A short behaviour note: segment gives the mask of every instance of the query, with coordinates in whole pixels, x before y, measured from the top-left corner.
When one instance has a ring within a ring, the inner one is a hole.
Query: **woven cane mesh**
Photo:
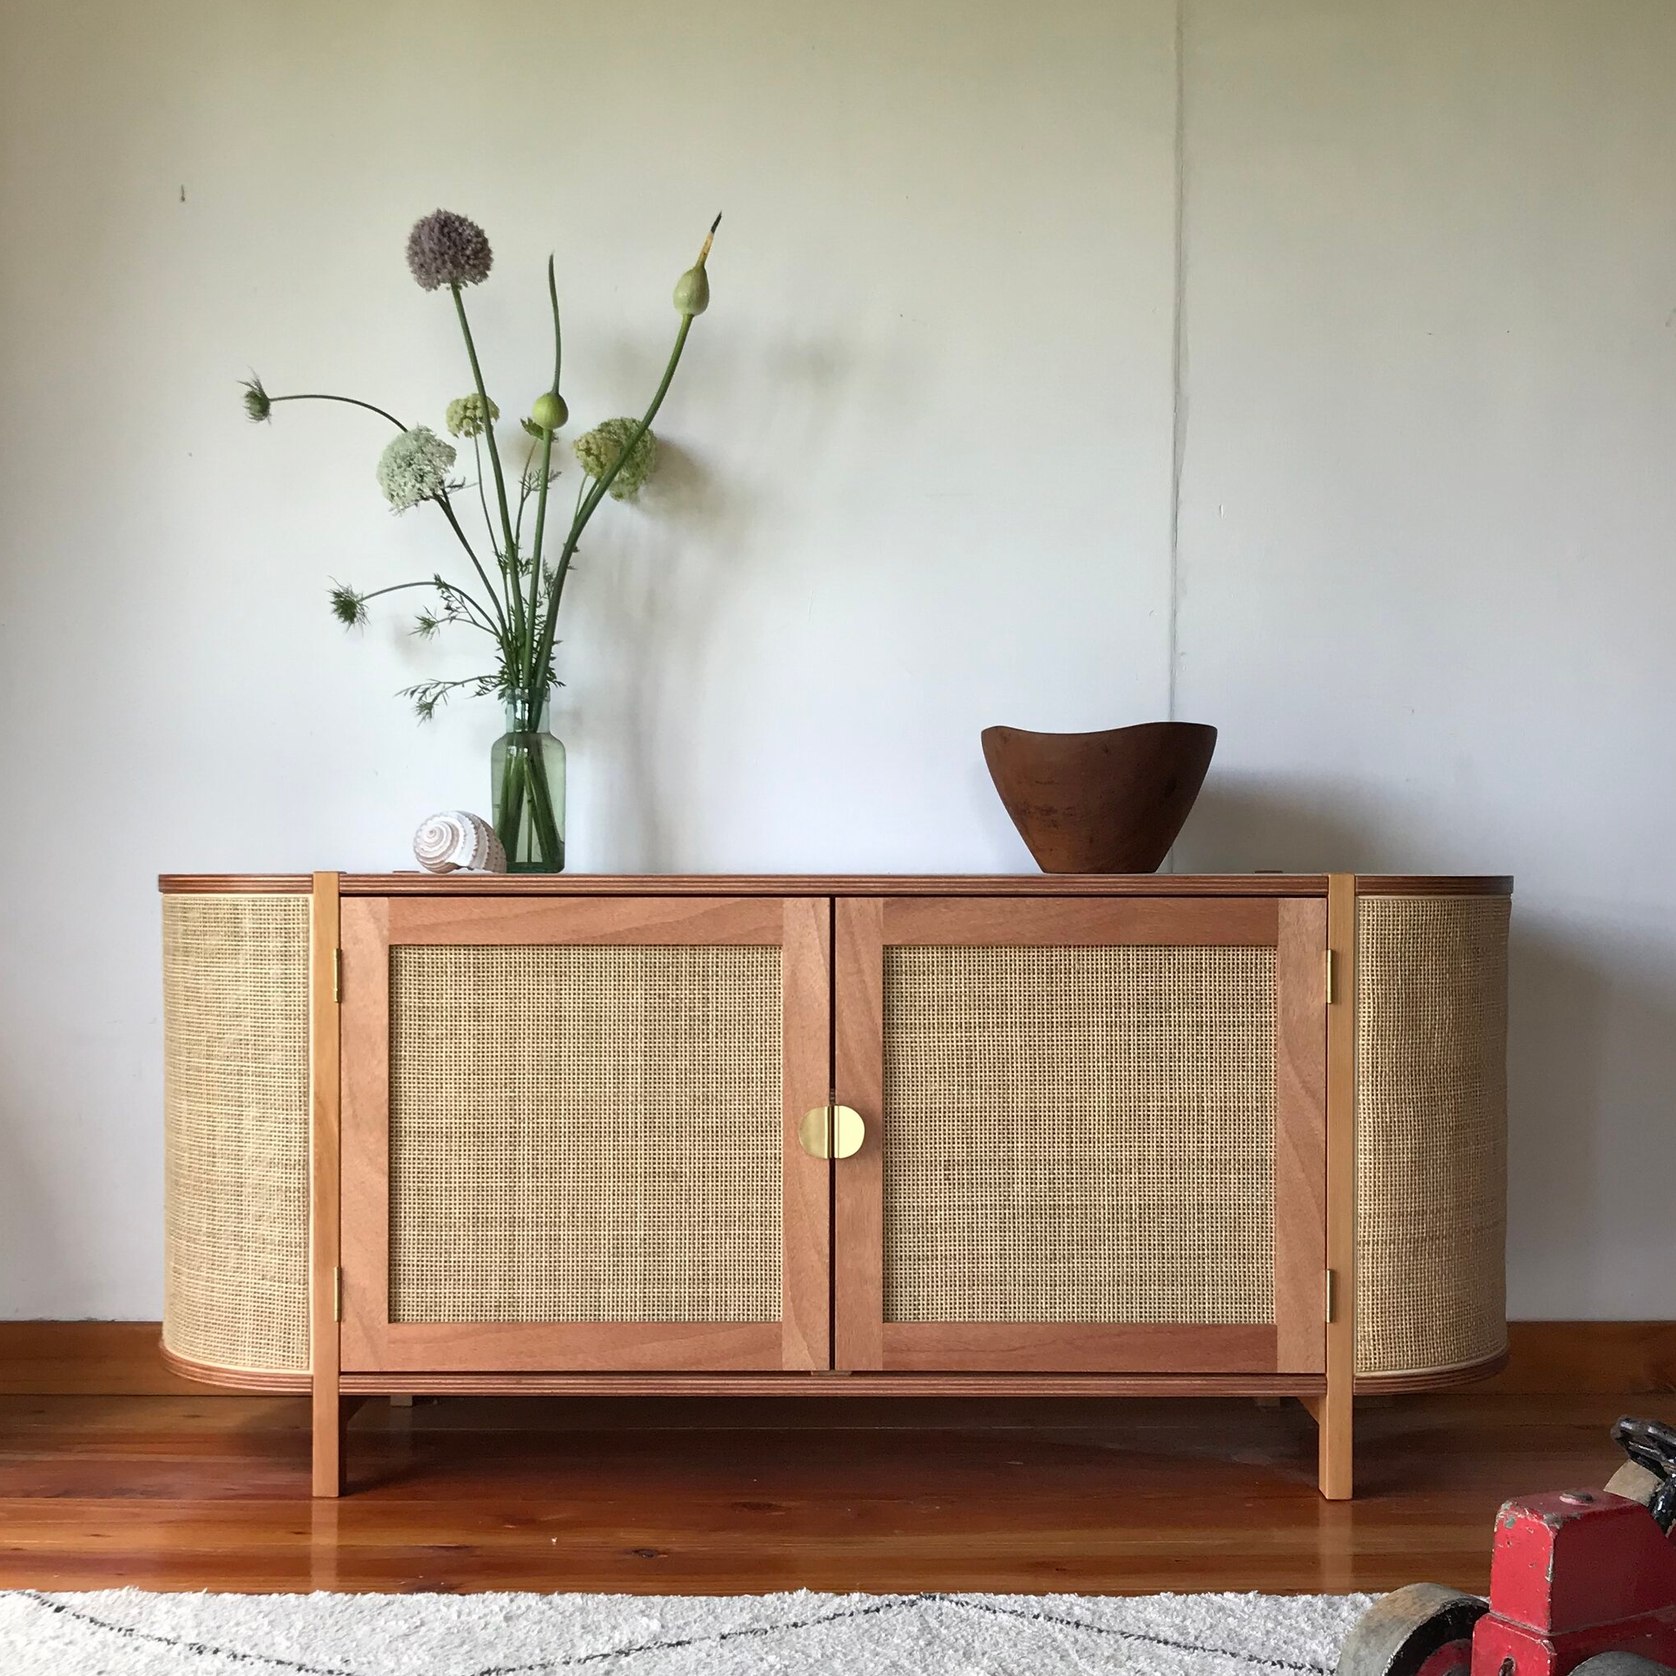
[[[779,949],[771,947],[543,946],[400,946],[391,955],[390,1319],[395,1322],[546,1321],[773,1322],[781,1317],[782,1000]]]
[[[1504,897],[1361,897],[1357,916],[1357,1184],[1358,1198],[1357,1371],[1379,1373],[1445,1368],[1495,1356],[1506,1343],[1504,1272],[1506,1165],[1506,970],[1509,903]]]
[[[1274,950],[1192,948],[904,947],[887,948],[885,972],[884,1284],[887,1321],[1261,1324],[1273,1320]]]
[[[294,895],[179,895],[164,898],[165,1287],[164,1340],[171,1351],[191,1361],[235,1369],[296,1372],[307,1369],[308,1015],[308,899]]]

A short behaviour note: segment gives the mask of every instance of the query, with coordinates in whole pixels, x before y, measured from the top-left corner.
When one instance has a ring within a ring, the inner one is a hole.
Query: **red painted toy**
[[[1411,1585],[1382,1598],[1357,1622],[1340,1653],[1336,1676],[1585,1676],[1676,1676],[1676,1430],[1654,1421],[1623,1419],[1612,1430],[1630,1458],[1605,1490],[1564,1491],[1513,1499],[1497,1514],[1489,1601],[1429,1584]]]

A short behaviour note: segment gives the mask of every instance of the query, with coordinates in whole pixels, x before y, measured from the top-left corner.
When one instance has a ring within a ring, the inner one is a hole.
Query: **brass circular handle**
[[[806,1154],[821,1159],[843,1159],[854,1155],[864,1143],[866,1132],[864,1120],[854,1109],[844,1105],[827,1105],[812,1109],[804,1115],[799,1125],[799,1142]]]

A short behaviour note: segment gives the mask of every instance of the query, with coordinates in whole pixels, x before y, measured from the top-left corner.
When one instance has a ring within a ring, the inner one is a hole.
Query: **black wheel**
[[[1593,1656],[1573,1668],[1573,1676],[1676,1676],[1670,1667],[1633,1653],[1621,1652],[1608,1652]]]
[[[1408,1585],[1380,1598],[1354,1625],[1341,1650],[1336,1667],[1336,1676],[1422,1676],[1465,1676],[1470,1669],[1471,1641],[1474,1624],[1489,1610],[1486,1600],[1433,1584]]]

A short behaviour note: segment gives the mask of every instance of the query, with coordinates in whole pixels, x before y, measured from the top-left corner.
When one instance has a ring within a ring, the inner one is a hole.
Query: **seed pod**
[[[715,232],[722,218],[718,214],[704,241],[696,263],[680,277],[674,291],[673,301],[678,313],[689,318],[699,315],[707,309],[710,295],[706,263]]]
[[[562,397],[555,391],[550,390],[537,397],[530,410],[530,419],[537,428],[556,431],[562,428],[568,420],[568,409]]]
[[[709,284],[706,272],[702,267],[695,266],[684,273],[678,281],[674,293],[674,303],[678,312],[686,316],[695,316],[705,311],[709,303]]]

